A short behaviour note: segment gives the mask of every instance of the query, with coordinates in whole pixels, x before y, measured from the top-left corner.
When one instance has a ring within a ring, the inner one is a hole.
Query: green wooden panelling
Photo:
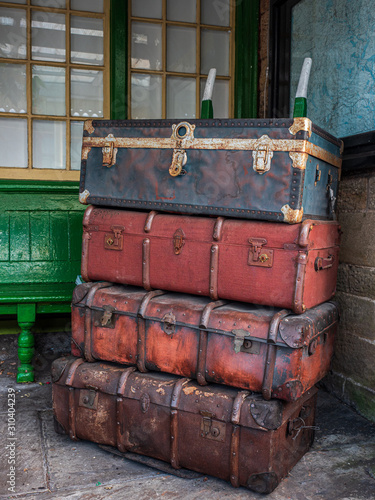
[[[259,21],[259,0],[243,0],[236,3],[235,45],[235,84],[234,107],[234,116],[237,118],[253,118],[257,117],[258,86],[258,43]]]
[[[127,83],[128,59],[128,0],[111,0],[110,25],[110,109],[111,119],[126,119],[128,116],[127,103],[128,81]]]

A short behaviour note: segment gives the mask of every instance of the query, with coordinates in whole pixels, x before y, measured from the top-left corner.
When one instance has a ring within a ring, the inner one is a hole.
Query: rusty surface
[[[241,303],[221,301],[213,302],[208,298],[158,291],[147,292],[138,288],[115,285],[108,288],[99,288],[95,293],[83,295],[82,302],[72,305],[72,338],[77,354],[82,350],[91,362],[98,359],[129,365],[137,365],[140,372],[161,371],[195,379],[202,385],[213,382],[258,392],[265,391],[265,396],[288,400],[294,400],[324,377],[330,367],[338,318],[337,305],[329,302],[308,310],[302,315],[293,315],[290,311]],[[101,325],[100,321],[92,322],[91,317],[103,318],[106,310],[111,312],[111,327]],[[316,345],[314,351],[310,344],[314,341]],[[90,284],[93,288],[101,284]]]
[[[280,210],[283,213],[284,217],[284,222],[291,224],[299,223],[302,221],[303,213],[303,209],[297,210],[292,209],[287,203],[286,205],[282,206]]]
[[[289,127],[289,131],[292,135],[296,135],[298,132],[302,130],[308,132],[309,137],[311,136],[312,132],[312,122],[308,118],[304,117],[293,118],[293,124]]]
[[[163,374],[143,374],[103,363],[85,363],[77,368],[73,387],[66,386],[66,373],[75,358],[65,359],[67,366],[61,378],[53,384],[53,398],[54,416],[59,426],[74,439],[85,439],[107,446],[161,460],[171,465],[214,476],[229,481],[235,486],[242,486],[269,494],[311,446],[314,434],[313,427],[315,421],[316,389],[306,392],[299,401],[292,403],[277,401],[265,402],[259,394],[249,394],[223,386],[211,385],[203,388],[190,381]],[[258,418],[255,408],[262,406],[260,413],[267,419],[267,404],[273,414],[277,405],[279,413],[277,417],[279,426],[270,430],[257,424],[250,411],[251,404]],[[87,391],[91,391],[91,399],[97,401],[91,408],[78,404],[85,396]],[[121,395],[116,394],[122,383]],[[239,416],[233,417],[236,409]]]
[[[243,120],[233,122],[216,120],[210,122],[176,123],[169,121],[156,121],[114,122],[97,120],[92,134],[84,131],[80,191],[88,190],[91,195],[84,201],[99,205],[150,209],[175,212],[223,215],[234,217],[285,221],[280,208],[287,205],[293,210],[300,211],[309,202],[303,198],[306,162],[319,160],[325,168],[332,167],[334,197],[337,189],[337,180],[341,163],[338,143],[335,139],[324,135],[322,131],[315,131],[310,140],[306,140],[307,133],[304,127],[295,131],[293,139],[287,127],[293,123],[289,120],[256,122]],[[312,205],[312,213],[307,215],[333,219],[325,193],[325,186],[321,183],[312,190],[306,191],[308,197],[320,201]],[[102,148],[107,146],[109,132],[116,138],[109,142],[118,150],[115,164],[109,169],[103,166]],[[311,142],[317,133],[319,137],[319,146]],[[288,223],[296,223],[295,218],[288,216]],[[185,133],[175,134],[179,127]],[[194,133],[189,132],[189,127],[194,127]]]

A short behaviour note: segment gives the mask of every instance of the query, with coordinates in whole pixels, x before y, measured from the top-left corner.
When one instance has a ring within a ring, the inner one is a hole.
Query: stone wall
[[[337,292],[341,315],[339,331],[336,342],[331,374],[323,381],[326,388],[375,423],[375,173],[359,176],[348,176],[341,179],[338,201],[339,219],[343,233],[341,245]]]

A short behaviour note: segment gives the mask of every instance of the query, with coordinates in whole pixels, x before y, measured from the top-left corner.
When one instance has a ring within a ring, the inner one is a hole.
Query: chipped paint
[[[312,131],[312,121],[305,117],[297,117],[299,118],[294,118],[293,125],[289,128],[289,132],[293,135],[295,135],[300,131],[307,131],[309,135],[309,137],[311,137]]]
[[[87,204],[87,198],[89,197],[90,193],[86,188],[84,191],[79,193],[79,199],[80,203],[85,204]]]
[[[255,151],[259,145],[259,139],[213,138],[188,139],[176,140],[172,138],[168,138],[142,137],[138,138],[130,137],[116,137],[113,141],[113,146],[117,148],[138,149],[170,149],[213,150]],[[293,152],[306,153],[339,168],[342,162],[341,158],[306,140],[280,139],[274,139],[269,141],[269,150],[273,152]],[[83,137],[83,147],[103,147],[107,146],[108,142],[107,138],[99,137]]]
[[[95,130],[92,124],[92,120],[85,120],[84,125],[84,130],[91,134],[95,131]]]
[[[284,222],[290,223],[291,224],[298,223],[302,221],[303,213],[303,207],[299,210],[295,210],[291,208],[288,204],[287,204],[282,207],[281,206],[281,211],[284,215]]]
[[[292,162],[292,167],[295,168],[302,170],[305,170],[308,157],[308,154],[304,153],[296,152],[289,152],[289,157],[291,158]]]

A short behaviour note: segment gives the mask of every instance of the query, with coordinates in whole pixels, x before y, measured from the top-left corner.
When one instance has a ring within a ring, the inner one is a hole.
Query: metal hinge
[[[114,147],[114,143],[115,137],[112,135],[114,134],[110,134],[105,138],[107,141],[102,149],[103,159],[103,166],[110,167],[114,165],[116,161],[116,157],[118,150],[119,149]]]
[[[216,420],[214,421],[212,420],[215,414],[201,409],[200,414],[202,415],[201,430],[201,437],[222,442],[225,440],[226,424],[222,422]]]
[[[272,141],[267,135],[263,135],[258,141],[252,153],[253,159],[253,168],[257,173],[262,174],[270,170],[271,160],[273,156]]]
[[[263,238],[250,238],[249,242],[252,248],[250,249],[249,254],[248,261],[248,265],[252,266],[269,267],[269,268],[273,266],[273,250],[267,249],[263,249],[263,246],[267,244],[267,240]]]
[[[104,246],[105,249],[116,250],[122,250],[123,248],[123,238],[122,231],[124,231],[124,227],[122,226],[111,226],[112,233],[106,233],[105,235]]]

